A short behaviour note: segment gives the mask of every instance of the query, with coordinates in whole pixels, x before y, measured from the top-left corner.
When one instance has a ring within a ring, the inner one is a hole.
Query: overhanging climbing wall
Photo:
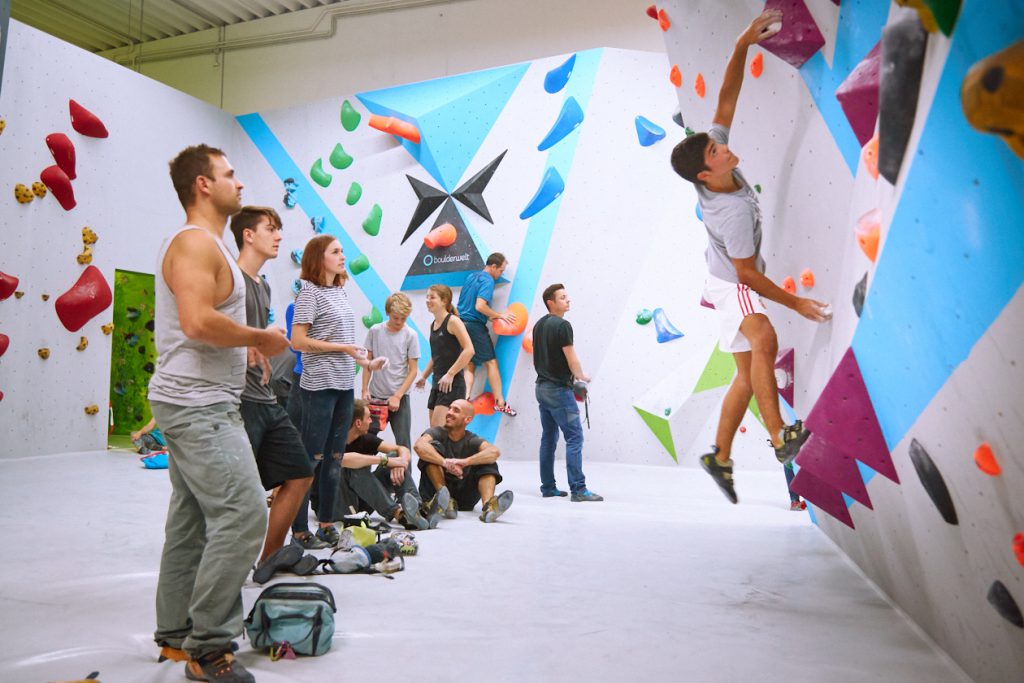
[[[1024,460],[1017,446],[1024,437],[1019,341],[1024,328],[1024,241],[1017,218],[1024,214],[1024,166],[1019,153],[1020,79],[1024,15],[1006,3],[923,1],[917,11],[882,2],[771,1],[785,11],[783,31],[769,46],[752,48],[731,141],[747,177],[762,186],[767,274],[778,283],[809,268],[815,273],[815,288],[798,292],[833,303],[835,320],[819,327],[776,307],[781,346],[793,346],[797,368],[794,407],[814,434],[797,460],[800,469],[793,487],[809,498],[817,524],[976,681],[1018,680],[1024,668],[1024,504]],[[683,119],[696,130],[706,130],[712,117],[723,69],[735,38],[765,5],[757,2],[731,3],[729,13],[710,0],[659,4],[669,19],[664,87],[676,89]],[[678,67],[677,87],[669,80],[672,65]]]

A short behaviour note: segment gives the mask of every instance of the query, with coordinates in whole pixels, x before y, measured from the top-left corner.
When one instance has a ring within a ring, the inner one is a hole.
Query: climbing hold
[[[750,72],[753,78],[757,79],[763,74],[763,53],[759,52],[751,61],[750,66]]]
[[[927,39],[927,34],[919,21],[911,15],[907,20],[898,21],[884,27],[882,37],[879,100],[879,120],[877,169],[888,182],[895,186],[914,123],[917,107]]]
[[[1012,595],[1006,587],[1001,581],[997,580],[991,586],[987,596],[987,600],[1003,618],[1019,628],[1024,628],[1024,616]]]
[[[283,183],[286,193],[295,193],[298,189],[298,183],[291,177],[284,179]]]
[[[746,431],[746,427],[741,425],[739,428],[740,433],[745,433]]]
[[[329,163],[335,168],[341,170],[348,168],[353,162],[353,157],[346,153],[343,147],[340,143],[337,143],[329,156]]]
[[[702,211],[699,201],[695,204],[695,209],[696,217],[702,222],[703,222]]]
[[[347,98],[342,105],[340,113],[340,119],[344,129],[350,132],[354,130],[358,125],[361,119],[361,115],[353,107]]]
[[[346,198],[346,203],[350,206],[355,205],[361,197],[362,193],[362,188],[360,184],[356,182],[352,182],[348,191]]]
[[[714,310],[717,308],[711,303],[706,300],[703,295],[701,297],[700,304],[703,308],[704,307]]]
[[[639,144],[644,147],[650,146],[663,139],[666,135],[666,131],[661,127],[642,116],[638,115],[635,119],[635,126],[638,138]]]
[[[506,336],[515,336],[524,332],[528,323],[529,315],[525,306],[519,302],[513,302],[505,309],[505,314],[512,314],[515,318],[515,323],[509,323],[503,320],[495,320],[492,324],[493,330],[497,335]]]
[[[69,102],[69,109],[72,127],[79,133],[86,136],[98,138],[106,138],[109,134],[104,125],[99,118],[79,104],[72,98]]]
[[[72,332],[77,331],[91,319],[110,306],[112,299],[111,291],[100,270],[94,266],[90,265],[84,271],[73,286],[56,300],[55,307],[57,315],[64,327]]]
[[[781,30],[775,35],[760,42],[761,47],[798,69],[825,44],[825,40],[806,5],[803,0],[769,0],[765,4],[764,10],[781,9],[784,13],[784,19]]]
[[[286,193],[283,198],[283,202],[286,208],[294,208],[297,203],[295,198],[292,193]]]
[[[0,301],[4,300],[11,296],[16,290],[20,279],[12,275],[9,275],[0,271]]]
[[[706,93],[705,82],[701,73],[698,73],[695,82],[694,89],[695,87],[695,92],[699,98],[704,98]]]
[[[415,124],[393,117],[385,117],[377,115],[371,115],[368,124],[371,127],[386,133],[391,134],[404,139],[414,144],[419,144],[421,140],[420,132]]]
[[[73,209],[76,205],[73,191],[69,177],[60,167],[55,165],[45,168],[40,174],[40,179],[49,189],[65,211]]]
[[[15,291],[14,294],[15,298],[20,300],[24,295],[24,291]]]
[[[294,279],[292,285],[292,289],[293,295],[298,295],[302,288],[302,281],[299,279]]]
[[[90,228],[86,226],[82,228],[82,240],[84,245],[88,245],[95,244],[98,240],[98,235]]]
[[[377,324],[383,322],[383,316],[380,310],[376,306],[372,306],[370,314],[362,316],[362,324],[368,329]]]
[[[5,129],[6,125],[6,123],[5,119],[1,118],[0,119],[0,134],[2,134]]]
[[[686,127],[680,110],[676,109],[672,116],[672,121],[679,126],[684,128]]]
[[[49,300],[49,295],[44,293],[44,294],[41,295],[42,302],[43,300],[44,302]]]
[[[646,325],[650,323],[653,318],[653,314],[651,310],[646,308],[644,308],[637,312],[635,320],[637,324],[642,325]]]
[[[82,335],[80,338],[79,344],[75,347],[77,351],[83,351],[87,348],[88,344],[88,339]]]
[[[361,254],[351,261],[349,265],[349,270],[354,277],[369,269],[370,265],[367,257],[365,254]]]
[[[533,341],[532,332],[527,332],[522,339],[521,346],[524,351],[528,353],[533,353]]]
[[[985,473],[991,476],[999,476],[1001,473],[1001,468],[988,442],[984,442],[977,447],[974,453],[974,459],[978,468]]]
[[[291,251],[290,257],[292,261],[297,265],[301,265],[302,258],[303,254],[303,250],[299,249],[295,249]]]
[[[86,406],[84,410],[87,415],[96,415],[99,411],[99,407],[95,403],[90,405]]]
[[[363,222],[362,225],[364,232],[372,236],[377,236],[379,233],[381,228],[382,214],[382,209],[379,204],[374,204],[367,217]]]
[[[663,308],[659,307],[653,311],[653,318],[656,329],[658,343],[664,343],[684,336],[669,320]]]
[[[809,289],[813,288],[815,284],[815,280],[813,272],[810,268],[807,268],[802,271],[800,275],[800,284],[805,289]]]
[[[9,346],[9,338],[6,334],[0,333],[0,358],[5,353]]]
[[[76,258],[78,264],[83,265],[87,265],[91,263],[93,258],[92,251],[92,247],[86,244],[83,248],[83,252],[79,254]]]
[[[657,17],[659,26],[663,32],[667,32],[671,25],[671,23],[667,14],[664,9],[659,9],[657,13]]]
[[[310,223],[313,230],[318,234],[324,233],[325,225],[325,218],[321,216],[314,216],[310,218]]]
[[[929,33],[935,33],[938,29],[938,25],[934,16],[930,8],[925,4],[924,0],[895,0],[898,5],[911,8],[917,11],[919,21],[925,30]]]
[[[921,483],[942,517],[949,524],[958,526],[958,519],[954,504],[948,489],[942,476],[934,462],[925,449],[916,439],[912,439],[909,449],[910,457]]]
[[[880,41],[871,50],[838,87],[835,94],[860,145],[865,146],[872,136],[878,116],[880,76]]]
[[[876,208],[867,212],[858,219],[856,233],[858,244],[863,252],[872,262],[876,261],[880,238],[880,230],[881,214],[880,210]]]
[[[267,319],[268,325],[274,323],[275,321],[275,313],[273,309],[268,309],[268,317]]]
[[[332,176],[323,170],[322,165],[322,159],[317,159],[314,163],[310,170],[310,176],[313,181],[322,187],[325,188],[329,186],[332,180]]]
[[[47,188],[41,181],[36,181],[32,183],[31,191],[34,195],[39,198],[44,198],[47,193]]]
[[[968,123],[978,131],[999,135],[1018,157],[1024,158],[1024,116],[1021,103],[1024,98],[1024,39],[974,64],[967,73],[961,88],[961,104]]]
[[[877,181],[879,174],[878,162],[879,156],[879,135],[876,133],[862,149],[861,157],[865,165],[866,169],[873,179]]]
[[[951,36],[961,5],[961,0],[924,0],[924,4],[928,7],[938,27],[946,37]]]
[[[678,65],[673,65],[670,70],[670,82],[677,88],[681,87],[682,83],[682,78],[680,70]]]
[[[38,349],[37,353],[40,358],[44,360],[48,359],[50,356],[50,350],[46,347]]]
[[[669,417],[671,415],[672,409],[670,408],[665,408],[663,412],[665,417]]]
[[[544,83],[544,88],[546,92],[553,94],[564,88],[572,74],[576,59],[576,55],[572,54],[564,63],[548,72],[545,76]]]
[[[495,412],[495,400],[492,392],[484,392],[473,399],[472,404],[476,415],[493,415]]]
[[[867,271],[855,287],[852,302],[856,313],[859,318],[861,316],[866,295],[867,282],[868,278],[868,274]]]
[[[760,184],[755,184],[754,187],[755,191],[760,194],[762,192],[762,188]]]
[[[456,241],[457,235],[455,227],[450,223],[445,223],[432,229],[424,238],[424,243],[429,249],[442,248],[450,246]]]
[[[101,330],[104,335],[110,335],[114,328],[114,323],[113,322],[101,325]]]
[[[553,167],[548,167],[536,192],[520,215],[520,219],[528,219],[555,201],[562,193],[565,187],[564,182],[557,170]]]
[[[63,133],[54,133],[46,136],[45,141],[55,162],[67,175],[72,180],[76,178],[75,166],[76,162],[75,149],[73,144],[69,138]]]
[[[782,281],[781,286],[783,290],[790,294],[796,294],[796,284],[794,279],[790,276],[786,276]]]
[[[658,18],[658,11],[657,6],[653,4],[646,8],[646,14],[651,18],[657,20]]]
[[[1024,533],[1017,533],[1012,540],[1012,548],[1018,563],[1024,566]]]
[[[545,151],[559,142],[575,130],[584,121],[584,114],[575,97],[569,96],[565,101],[559,114],[554,124],[538,145],[538,151]]]
[[[15,184],[14,190],[14,194],[17,201],[23,204],[30,203],[35,197],[31,189],[23,184]]]

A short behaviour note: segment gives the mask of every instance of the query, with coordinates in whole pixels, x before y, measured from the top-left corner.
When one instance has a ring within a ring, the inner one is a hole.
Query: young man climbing
[[[740,34],[725,71],[713,123],[708,132],[691,135],[675,146],[670,159],[674,170],[696,187],[708,239],[706,255],[709,272],[703,297],[715,306],[720,322],[720,349],[733,353],[738,371],[723,401],[715,445],[699,461],[732,503],[738,502],[733,481],[732,442],[752,396],[756,398],[778,460],[784,464],[792,461],[809,435],[800,422],[786,426],[781,419],[774,368],[778,345],[776,333],[761,297],[782,305],[817,323],[831,318],[825,303],[787,293],[764,275],[766,265],[760,254],[762,235],[762,218],[757,196],[738,168],[739,158],[728,148],[729,133],[743,79],[748,48],[778,33],[783,18],[781,10],[766,10]]]

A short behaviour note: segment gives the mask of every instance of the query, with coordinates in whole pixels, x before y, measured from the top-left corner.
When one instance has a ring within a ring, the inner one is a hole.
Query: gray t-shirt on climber
[[[710,275],[729,282],[738,282],[738,277],[731,259],[741,259],[757,255],[756,265],[759,272],[765,273],[765,263],[760,254],[762,235],[761,212],[755,192],[737,167],[732,173],[741,188],[735,192],[727,193],[712,192],[703,185],[695,183],[704,223],[708,236],[708,246],[705,253]],[[728,144],[729,129],[715,123],[708,131],[709,138],[720,144]]]
[[[262,278],[253,278],[244,273],[246,292],[246,325],[250,327],[265,329],[268,323],[271,295],[269,284]],[[242,400],[260,403],[272,404],[277,402],[273,389],[270,384],[262,384],[263,369],[261,365],[247,368],[245,386],[241,395]]]

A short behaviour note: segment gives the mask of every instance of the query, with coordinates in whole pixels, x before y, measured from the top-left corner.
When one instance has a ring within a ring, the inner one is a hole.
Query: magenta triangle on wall
[[[797,473],[790,486],[791,491],[801,496],[821,510],[847,525],[851,528],[855,528],[851,515],[841,492],[815,476],[808,470],[801,468]]]
[[[864,482],[854,458],[839,451],[836,447],[817,434],[813,434],[802,447],[796,459],[797,465],[825,483],[848,495],[869,508],[873,507]]]

